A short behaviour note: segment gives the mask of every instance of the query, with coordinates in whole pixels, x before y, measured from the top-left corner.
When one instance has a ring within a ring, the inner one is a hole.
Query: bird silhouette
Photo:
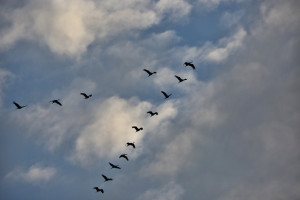
[[[195,69],[195,65],[191,62],[184,62],[185,67],[189,66],[193,68],[194,71]]]
[[[158,115],[158,112],[147,111],[149,112],[146,112],[150,114],[150,118],[151,117],[155,115]]]
[[[126,159],[128,161],[129,160],[127,156],[127,154],[122,154],[118,157],[121,158],[122,158],[122,157]]]
[[[61,99],[55,99],[57,100],[52,100],[49,102],[53,104],[54,103],[55,103],[59,105],[59,106],[63,106],[62,105],[59,101]]]
[[[120,165],[115,165],[109,162],[109,164],[111,167],[111,169],[115,168],[118,169],[122,169],[118,166]]]
[[[14,100],[13,103],[16,107],[17,109],[21,109],[27,106],[28,105],[22,106],[21,107],[18,103],[17,104]]]
[[[81,93],[79,94],[83,95],[85,99],[87,99],[93,96],[91,95],[93,94],[88,95],[85,93]]]
[[[183,79],[180,77],[176,75],[175,76],[178,80],[179,82],[178,83],[182,82],[188,79],[184,78],[186,79]]]
[[[104,182],[108,181],[112,181],[114,179],[106,177],[103,173],[102,176],[105,180]]]
[[[127,142],[127,146],[133,146],[131,147],[135,148],[135,146],[134,142],[130,143],[131,142]]]
[[[96,192],[98,192],[104,193],[104,190],[97,187],[92,188],[96,190]]]
[[[136,126],[132,126],[132,129],[133,127],[136,131],[137,132],[143,130],[142,126],[141,128],[139,128]]]
[[[166,92],[162,91],[161,92],[165,97],[165,99],[169,98],[172,94],[169,94],[169,96]]]
[[[156,72],[152,72],[146,69],[143,69],[143,71],[145,71],[148,75],[148,77],[154,74],[156,74]]]

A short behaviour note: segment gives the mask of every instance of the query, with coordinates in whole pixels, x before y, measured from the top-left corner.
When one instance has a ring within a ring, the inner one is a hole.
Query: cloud
[[[154,3],[149,0],[141,2],[133,0],[127,0],[122,3],[113,1],[105,2],[97,2],[89,0],[74,0],[65,2],[58,0],[54,0],[46,2],[42,2],[35,0],[31,0],[22,7],[14,9],[7,9],[3,15],[5,20],[11,25],[3,29],[1,33],[0,45],[2,48],[8,48],[15,44],[18,40],[25,39],[36,42],[49,47],[51,51],[59,54],[78,57],[86,51],[89,45],[97,39],[101,41],[105,41],[114,36],[125,33],[129,31],[142,30],[150,27],[159,23],[164,15],[171,15],[171,18],[175,17],[178,18],[185,16],[189,13],[191,5],[181,0],[168,2],[164,0]],[[175,15],[178,11],[180,13]]]
[[[29,134],[35,137],[38,142],[52,151],[57,149],[62,143],[76,135],[80,129],[90,118],[89,112],[83,112],[86,110],[92,110],[93,102],[90,108],[81,103],[86,100],[84,100],[80,93],[85,91],[89,93],[94,91],[96,86],[94,82],[84,79],[74,79],[70,86],[57,90],[59,89],[53,91],[50,97],[48,96],[40,101],[36,104],[29,105],[23,112],[16,112],[12,113],[12,117],[13,121],[17,121],[21,126],[28,130]],[[49,101],[53,99],[59,99],[63,106],[61,107],[55,104],[51,104]]]
[[[116,157],[126,150],[125,144],[128,142],[135,142],[137,149],[130,155],[134,159],[143,151],[143,139],[148,133],[157,129],[168,120],[176,115],[176,111],[171,103],[165,104],[159,108],[161,108],[159,116],[155,122],[146,123],[147,118],[145,116],[147,111],[154,106],[147,102],[141,102],[135,98],[127,100],[116,97],[111,97],[100,104],[97,109],[93,118],[93,122],[87,124],[76,140],[76,145],[72,160],[82,163],[88,163],[92,160],[104,158],[111,158]],[[136,125],[145,129],[142,131],[137,133],[130,127]]]
[[[0,109],[2,106],[2,99],[4,98],[4,94],[3,91],[5,88],[6,87],[10,84],[15,77],[14,74],[9,71],[5,70],[0,68]]]
[[[34,183],[49,182],[50,180],[54,178],[57,172],[55,168],[51,167],[47,167],[43,168],[38,166],[39,165],[33,165],[26,171],[24,171],[20,169],[16,169],[10,172],[6,175],[6,178],[14,180],[22,180],[30,183]]]
[[[173,200],[182,199],[182,195],[184,194],[184,189],[179,185],[173,182],[171,182],[161,187],[163,188],[155,189],[151,189],[147,190],[144,194],[139,197],[138,200]]]

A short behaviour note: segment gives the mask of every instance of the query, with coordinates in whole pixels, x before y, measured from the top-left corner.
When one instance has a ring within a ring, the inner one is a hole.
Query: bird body
[[[17,104],[14,100],[13,103],[16,107],[17,109],[21,109],[27,106],[28,105],[22,106],[21,107],[18,103]]]
[[[105,180],[105,182],[108,181],[112,181],[114,179],[106,177],[103,173],[102,176]]]
[[[156,74],[156,72],[152,72],[146,69],[143,69],[143,71],[145,71],[148,75],[148,77],[154,74]]]
[[[133,127],[136,131],[137,132],[143,130],[142,126],[141,128],[139,128],[136,126],[132,126],[132,129]]]
[[[131,147],[135,148],[135,144],[133,143],[127,142],[127,146],[133,146]]]
[[[175,76],[178,80],[179,82],[178,83],[182,82],[188,79],[184,78],[186,79],[183,79],[180,77],[176,75]]]
[[[52,100],[50,101],[52,104],[55,103],[59,105],[59,106],[63,106],[62,105],[59,101],[61,99],[55,99],[57,100]]]
[[[149,112],[146,112],[150,114],[150,118],[151,117],[155,115],[158,115],[158,112],[147,111]]]
[[[169,96],[166,92],[162,91],[161,92],[165,97],[165,99],[169,98],[172,94],[169,94]]]
[[[81,93],[79,94],[83,95],[85,99],[87,99],[93,96],[91,95],[93,94],[88,95],[85,93]]]
[[[121,158],[122,158],[122,157],[126,159],[128,161],[129,160],[127,156],[127,154],[122,154],[118,157]]]
[[[96,190],[96,192],[98,192],[104,193],[104,190],[97,187],[92,188]]]
[[[185,67],[189,66],[193,68],[194,71],[195,69],[195,65],[191,62],[186,62],[184,63]]]
[[[119,166],[120,165],[115,165],[109,162],[110,167],[111,165],[111,170],[112,168],[121,169]]]

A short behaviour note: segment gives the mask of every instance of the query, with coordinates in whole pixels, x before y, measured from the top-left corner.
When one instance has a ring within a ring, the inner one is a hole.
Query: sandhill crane
[[[193,68],[194,71],[195,69],[195,67],[193,63],[191,62],[184,62],[185,67],[189,66]]]
[[[148,75],[148,77],[154,74],[156,74],[156,72],[152,72],[146,69],[143,69],[143,71],[145,71]]]
[[[109,162],[109,164],[111,167],[111,169],[115,168],[118,169],[122,169],[118,166],[120,165],[115,165]]]
[[[118,157],[121,158],[122,158],[122,157],[126,159],[128,161],[129,160],[127,156],[127,154],[122,154]]]
[[[128,141],[126,146],[133,146],[131,147],[135,148],[135,146],[134,142],[131,143],[129,142]]]
[[[150,118],[151,117],[155,115],[158,115],[158,112],[147,111],[149,112],[146,112],[150,114]]]
[[[132,126],[132,129],[133,127],[136,131],[137,132],[143,130],[142,126],[141,128],[139,128],[136,126]]]
[[[13,103],[16,107],[17,109],[21,109],[27,106],[28,105],[22,106],[21,107],[18,103],[17,104],[14,100]]]
[[[162,91],[161,92],[165,97],[165,99],[169,98],[172,94],[169,94],[169,96],[166,92]]]
[[[106,177],[103,173],[102,176],[105,180],[104,182],[108,181],[112,181],[114,179]]]
[[[85,93],[81,93],[79,94],[83,95],[85,99],[87,99],[93,96],[91,95],[93,94],[88,95]]]
[[[55,103],[59,105],[59,106],[63,106],[62,105],[59,101],[61,99],[55,99],[57,100],[52,100],[49,102],[53,104],[54,103]]]
[[[92,188],[96,190],[96,192],[98,192],[104,193],[104,190],[97,187]]]
[[[178,80],[179,82],[178,83],[182,82],[188,79],[184,78],[186,79],[183,79],[180,77],[176,75],[175,76]]]

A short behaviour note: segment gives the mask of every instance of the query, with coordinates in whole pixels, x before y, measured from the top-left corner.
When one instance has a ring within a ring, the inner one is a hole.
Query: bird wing
[[[83,93],[79,93],[82,95],[87,98],[88,97],[87,94]]]
[[[16,107],[20,108],[21,107],[18,103],[17,104],[14,100],[13,103]]]
[[[150,75],[151,73],[149,70],[145,69],[142,70],[146,72]]]
[[[169,96],[163,91],[160,92],[167,98]]]
[[[182,80],[181,77],[180,77],[176,75],[175,76],[179,81]]]
[[[61,106],[63,105],[57,100],[54,102]]]
[[[102,173],[102,177],[107,180],[108,178],[103,174]]]

